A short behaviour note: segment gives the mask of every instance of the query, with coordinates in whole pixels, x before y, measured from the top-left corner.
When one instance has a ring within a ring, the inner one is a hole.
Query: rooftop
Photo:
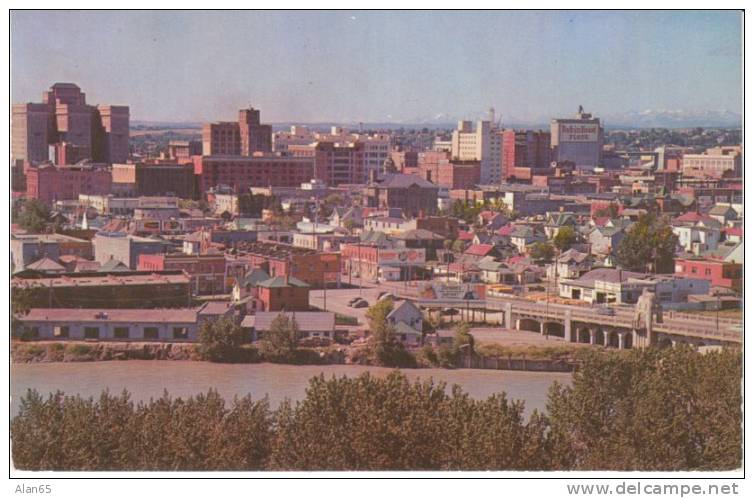
[[[259,331],[264,331],[269,330],[273,320],[281,314],[295,320],[300,331],[331,331],[335,329],[335,314],[331,312],[258,312],[254,315],[247,315],[240,324],[244,328],[253,328]]]

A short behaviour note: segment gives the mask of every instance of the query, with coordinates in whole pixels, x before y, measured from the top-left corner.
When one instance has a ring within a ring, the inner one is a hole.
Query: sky
[[[55,82],[76,82],[87,95],[87,102],[130,106],[131,120],[184,121],[235,120],[239,109],[251,105],[262,110],[262,122],[392,122],[419,123],[484,117],[491,105],[505,121],[544,123],[552,117],[572,116],[579,105],[599,116],[654,110],[742,112],[742,31],[739,11],[611,12],[426,12],[354,11],[276,12],[15,11],[11,13],[11,97],[13,102],[40,102],[42,93]]]

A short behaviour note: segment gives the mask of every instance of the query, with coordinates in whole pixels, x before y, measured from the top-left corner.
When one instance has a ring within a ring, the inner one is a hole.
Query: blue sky
[[[375,121],[416,122],[439,118],[480,117],[492,104],[506,120],[543,122],[554,116],[571,115],[579,104],[600,116],[657,108],[690,111],[723,110],[740,112],[742,99],[741,24],[739,12],[585,12],[345,12],[21,12],[11,13],[11,88],[13,102],[39,101],[42,92],[56,81],[77,82],[91,103],[130,104],[132,119],[183,121],[234,119],[238,108],[251,104],[261,109],[264,122]]]

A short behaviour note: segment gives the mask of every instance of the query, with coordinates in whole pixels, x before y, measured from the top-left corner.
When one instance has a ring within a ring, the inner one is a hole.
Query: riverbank
[[[90,342],[78,341],[58,342],[42,341],[26,342],[14,341],[11,346],[11,359],[13,363],[62,363],[142,360],[202,361],[197,344],[191,343],[121,342]],[[479,354],[460,359],[456,368],[465,368],[548,372],[573,372],[579,364],[575,351],[564,348],[544,348],[530,347],[516,351],[499,348],[487,348],[483,346]],[[295,365],[366,365],[363,349],[344,346],[332,346],[319,348],[300,348],[291,363]],[[255,347],[247,346],[242,349],[243,353],[241,363],[253,364],[267,362]],[[417,368],[428,368],[419,362]]]

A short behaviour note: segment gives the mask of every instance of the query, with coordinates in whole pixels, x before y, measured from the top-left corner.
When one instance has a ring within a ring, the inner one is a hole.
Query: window
[[[711,269],[707,268],[706,268],[704,272],[705,275],[711,275]]]
[[[129,328],[124,326],[114,327],[114,338],[117,339],[128,339],[129,337]]]
[[[99,339],[99,333],[100,335],[99,327],[85,327],[84,330],[84,335],[85,339]]]
[[[39,328],[35,326],[30,327],[28,327],[30,326],[24,327],[24,336],[29,339],[35,339],[39,337]]]
[[[53,332],[54,337],[59,338],[68,338],[69,336],[69,327],[67,326],[55,326]]]
[[[174,327],[173,330],[173,338],[176,339],[188,339],[188,328],[186,327]]]
[[[144,330],[144,339],[149,339],[154,340],[158,339],[159,334],[158,333],[158,328],[156,327],[145,327]]]

